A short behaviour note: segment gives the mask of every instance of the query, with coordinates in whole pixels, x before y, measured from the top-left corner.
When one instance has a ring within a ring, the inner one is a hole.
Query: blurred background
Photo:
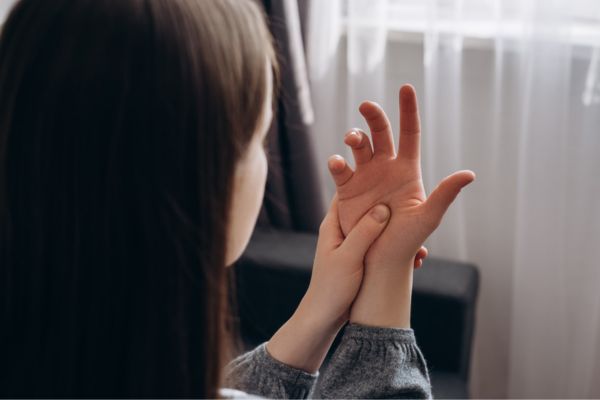
[[[315,216],[305,208],[318,209],[313,197],[320,194],[326,206],[335,189],[327,173],[326,158],[334,152],[351,158],[343,144],[343,134],[352,127],[367,128],[356,108],[366,98],[382,104],[398,134],[398,88],[406,82],[417,88],[423,126],[423,177],[428,194],[441,178],[459,169],[473,169],[478,180],[461,193],[442,224],[427,242],[431,257],[416,275],[413,326],[432,370],[434,392],[438,397],[599,398],[600,390],[600,2],[595,0],[273,0],[265,2],[276,38],[285,54],[283,108],[285,115],[280,117],[275,161],[283,161],[270,178],[265,207],[272,220],[264,224],[280,230],[265,238],[257,228],[256,248],[248,248],[247,265],[268,265],[267,256],[277,242],[285,254],[296,254],[307,236],[294,237],[286,249],[284,230],[308,232],[322,214]],[[277,179],[288,183],[287,197],[283,199],[273,184]],[[306,136],[308,143],[298,144],[296,136]],[[284,267],[298,271],[300,262]],[[290,218],[283,225],[277,212]],[[310,159],[316,171],[307,170]],[[262,306],[277,302],[274,296]]]
[[[282,63],[283,89],[269,139],[270,169],[264,205],[256,231],[246,253],[235,268],[242,335],[247,347],[265,340],[290,316],[308,284],[318,225],[335,190],[326,170],[327,156],[336,153],[351,157],[343,145],[343,134],[352,127],[367,128],[356,109],[362,100],[377,101],[387,111],[398,138],[398,87],[411,82],[418,92],[423,128],[423,175],[427,193],[445,176],[459,169],[473,169],[478,180],[461,193],[440,227],[426,243],[431,255],[416,275],[412,325],[431,368],[434,393],[437,397],[600,398],[600,137],[600,0],[259,0],[265,7]],[[0,22],[14,1],[0,0]]]
[[[426,244],[433,256],[474,263],[481,273],[470,378],[471,395],[478,397],[600,398],[600,2],[595,0],[352,0],[312,1],[307,22],[306,47],[314,115],[313,138],[326,199],[335,190],[326,175],[326,157],[333,152],[345,155],[341,136],[352,126],[367,128],[356,111],[359,103],[366,99],[377,101],[386,109],[397,133],[398,125],[397,90],[405,82],[413,84],[419,93],[423,132],[423,175],[428,194],[441,178],[456,170],[467,168],[477,172],[477,181],[461,193],[442,224]]]

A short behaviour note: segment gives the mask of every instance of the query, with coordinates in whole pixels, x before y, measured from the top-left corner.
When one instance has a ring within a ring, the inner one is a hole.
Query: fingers
[[[425,258],[428,256],[428,250],[425,246],[421,246],[419,250],[417,251],[416,258],[424,259]]]
[[[345,144],[351,147],[355,162],[357,166],[365,163],[371,160],[373,156],[373,152],[372,150],[371,143],[367,135],[362,131],[358,129],[354,129],[347,133],[344,140]]]
[[[465,170],[463,171],[458,171],[442,180],[425,201],[424,205],[426,209],[426,213],[436,228],[439,224],[443,216],[450,205],[454,200],[462,188],[470,183],[475,179],[475,174],[471,171]]]
[[[348,165],[343,157],[338,155],[334,155],[329,158],[328,163],[328,168],[337,187],[341,186],[348,182],[352,177],[354,172],[352,170]]]
[[[403,85],[400,90],[399,95],[400,117],[400,131],[399,148],[398,153],[400,158],[406,159],[419,160],[420,156],[420,137],[421,133],[420,122],[416,93],[414,89],[411,85]]]
[[[379,204],[372,208],[368,213],[364,215],[350,232],[340,247],[344,251],[349,252],[356,256],[362,261],[367,251],[371,245],[379,236],[384,229],[390,217],[390,211],[388,207],[382,204]]]
[[[395,157],[395,152],[392,131],[390,122],[382,108],[377,103],[366,101],[359,106],[359,111],[365,119],[370,129],[373,143],[374,156],[378,156]]]
[[[428,253],[427,247],[421,246],[422,247],[418,250],[414,260],[414,268],[416,269],[420,268],[423,264],[423,260],[427,257]]]

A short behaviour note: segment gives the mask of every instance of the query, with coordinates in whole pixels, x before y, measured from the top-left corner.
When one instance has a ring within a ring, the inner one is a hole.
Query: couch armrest
[[[419,345],[427,359],[431,370],[455,373],[467,382],[469,373],[472,342],[474,331],[476,302],[478,293],[479,275],[477,268],[472,264],[450,261],[433,257],[427,257],[422,268],[415,272],[414,279],[413,308],[411,316],[411,323],[416,335]]]
[[[266,340],[291,316],[308,287],[317,239],[316,234],[262,229],[257,228],[244,254],[235,267],[240,324],[243,340],[249,347]],[[432,370],[455,373],[467,382],[474,323],[475,308],[479,278],[477,269],[472,265],[429,257],[422,268],[415,272],[413,302],[412,323],[419,344]]]

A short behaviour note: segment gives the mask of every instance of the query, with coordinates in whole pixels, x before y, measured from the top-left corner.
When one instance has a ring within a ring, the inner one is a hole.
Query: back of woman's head
[[[0,396],[63,397],[163,396],[216,397],[225,345],[224,318],[226,305],[225,260],[226,233],[234,168],[258,125],[266,90],[265,62],[276,63],[269,35],[259,8],[248,0],[20,0],[2,27],[0,45]]]

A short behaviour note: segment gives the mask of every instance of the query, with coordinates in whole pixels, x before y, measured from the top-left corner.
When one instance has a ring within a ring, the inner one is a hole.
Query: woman
[[[358,166],[353,172],[340,157],[329,160],[339,193],[322,225],[311,284],[295,315],[266,344],[234,360],[221,374],[228,354],[226,265],[233,264],[246,246],[262,200],[267,165],[262,143],[272,117],[273,81],[277,82],[277,63],[263,17],[255,4],[246,0],[20,0],[3,26],[0,41],[0,390],[1,397],[208,397],[244,395],[234,391],[218,391],[223,386],[270,397],[431,396],[426,366],[409,327],[410,293],[414,256],[460,189],[474,178],[470,172],[455,173],[425,200],[418,164],[418,120],[413,89],[406,86],[401,93],[405,115],[399,157],[395,155],[387,118],[373,102],[360,107],[372,128],[373,148],[363,132],[348,134],[346,141],[353,149]],[[336,333],[350,319],[342,342],[327,371],[316,382],[318,369]]]

